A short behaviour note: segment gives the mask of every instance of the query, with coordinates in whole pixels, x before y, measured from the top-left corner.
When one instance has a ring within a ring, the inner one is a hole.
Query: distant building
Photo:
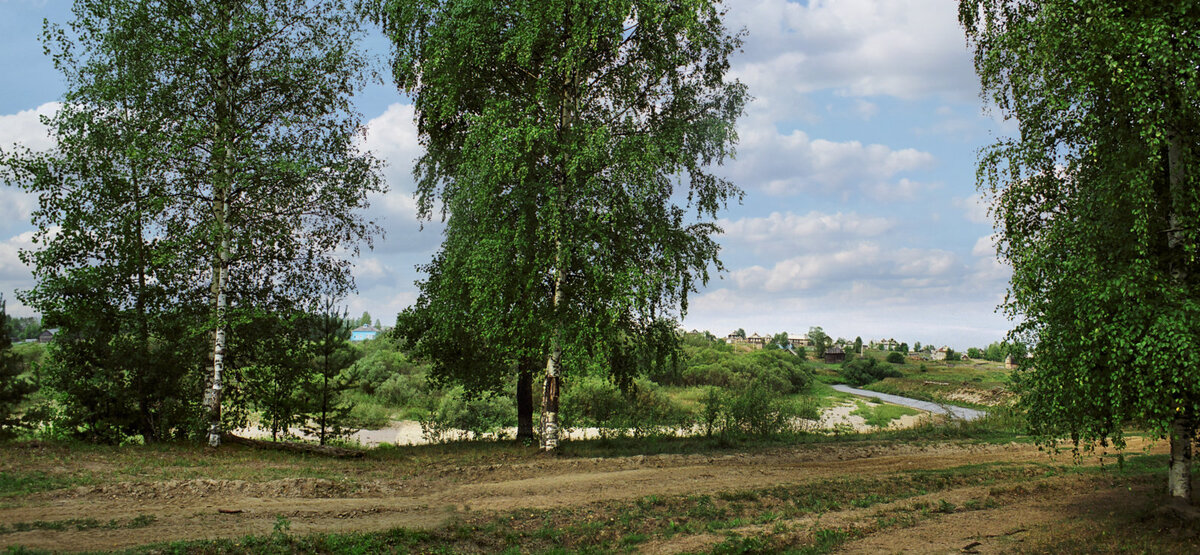
[[[41,332],[37,339],[39,343],[48,343],[52,341],[54,337],[58,334],[59,328],[51,328],[45,330]]]
[[[812,344],[811,340],[808,338],[807,334],[803,334],[798,336],[788,336],[788,343],[793,347],[810,347]]]
[[[833,346],[825,350],[825,363],[839,363],[845,361],[845,352],[841,347]]]
[[[891,351],[899,348],[899,343],[893,337],[888,339],[882,339],[871,342],[873,348],[886,351]]]
[[[369,324],[368,325],[364,325],[354,329],[351,333],[350,341],[356,342],[374,339],[382,331]]]
[[[932,360],[939,361],[946,360],[949,352],[949,347],[942,347],[932,353]]]

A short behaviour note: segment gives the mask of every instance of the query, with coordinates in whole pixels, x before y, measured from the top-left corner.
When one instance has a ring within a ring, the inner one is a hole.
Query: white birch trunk
[[[1168,175],[1172,206],[1168,222],[1168,254],[1171,258],[1170,272],[1172,281],[1177,284],[1183,284],[1188,277],[1186,267],[1182,261],[1182,239],[1180,235],[1178,211],[1174,206],[1176,200],[1185,192],[1180,190],[1184,185],[1181,156],[1183,151],[1179,131],[1168,130]],[[1178,500],[1191,503],[1191,477],[1192,442],[1195,434],[1195,428],[1189,414],[1176,417],[1172,423],[1169,437],[1171,454],[1169,464],[1168,483],[1169,496]]]
[[[561,342],[561,325],[556,320],[554,334],[551,340],[551,348],[547,363],[543,394],[542,419],[542,451],[552,452],[557,449],[559,441],[559,426],[558,419],[560,380],[560,369],[562,349]],[[553,306],[556,314],[561,303],[564,274],[560,267],[557,272],[553,302]],[[561,249],[558,256],[561,261]]]

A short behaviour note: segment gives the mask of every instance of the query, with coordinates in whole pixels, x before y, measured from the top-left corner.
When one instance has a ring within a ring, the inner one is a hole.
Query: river
[[[980,418],[987,413],[979,410],[949,405],[942,405],[932,402],[913,399],[905,397],[850,387],[846,385],[839,384],[832,386],[834,390],[870,398],[876,398],[884,402],[918,409],[937,414],[947,414],[951,417],[969,421]]]

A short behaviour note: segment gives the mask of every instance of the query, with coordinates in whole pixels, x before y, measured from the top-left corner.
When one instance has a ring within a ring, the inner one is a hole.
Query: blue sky
[[[732,75],[746,83],[755,99],[739,124],[738,156],[719,170],[746,191],[745,201],[723,213],[722,257],[728,269],[692,296],[684,327],[724,335],[739,327],[750,333],[801,332],[820,325],[833,337],[895,338],[899,341],[946,344],[961,350],[1001,339],[1011,325],[996,309],[1004,296],[1009,270],[996,261],[990,237],[994,229],[974,184],[977,149],[1012,131],[1012,125],[984,111],[954,0],[832,0],[797,3],[784,0],[729,0],[726,24],[748,30],[743,51],[735,58]],[[374,199],[370,214],[382,221],[387,234],[355,262],[359,293],[347,300],[352,315],[367,311],[387,324],[416,297],[416,265],[428,262],[441,240],[439,224],[425,224],[423,231],[415,218],[410,164],[419,153],[411,105],[387,82],[366,89],[356,103],[367,125],[366,146],[387,162],[388,194]],[[52,146],[36,116],[53,112],[65,86],[39,42],[42,19],[66,24],[71,3],[53,0],[0,0],[0,141],[0,146],[21,142],[38,149]],[[32,285],[31,273],[17,258],[18,249],[30,247],[29,213],[37,201],[14,188],[0,185],[0,286],[14,314],[31,314],[15,300],[13,291]],[[375,35],[367,43],[383,64],[387,43]]]

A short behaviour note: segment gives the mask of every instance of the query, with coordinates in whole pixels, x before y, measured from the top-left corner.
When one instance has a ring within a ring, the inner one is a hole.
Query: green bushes
[[[723,437],[740,436],[768,437],[796,430],[797,419],[814,420],[819,419],[819,410],[813,402],[798,404],[789,400],[762,381],[756,381],[743,388],[732,390],[722,390],[712,387],[702,400],[697,425],[708,436],[718,435]]]
[[[432,443],[437,443],[462,439],[477,439],[487,434],[501,436],[504,428],[516,426],[516,409],[510,399],[492,395],[472,397],[466,396],[461,388],[455,387],[439,397],[430,397],[426,399],[426,411],[418,421],[421,427],[423,438]]]
[[[888,363],[897,364],[903,364],[904,360],[904,356],[899,352],[894,351],[887,354],[886,360]]]
[[[862,386],[890,377],[902,377],[902,373],[898,370],[880,363],[877,359],[866,357],[844,363],[840,371],[841,377],[854,386]]]
[[[802,358],[781,349],[773,348],[763,349],[746,354],[712,348],[700,348],[687,353],[684,369],[679,382],[667,385],[701,386],[705,385],[731,389],[743,389],[756,380],[761,381],[783,394],[801,393],[808,390],[813,381],[812,371],[806,366]]]
[[[572,382],[563,392],[561,417],[563,426],[567,428],[596,428],[602,437],[615,437],[631,434],[636,437],[674,434],[676,430],[690,426],[691,415],[661,391],[660,387],[648,379],[638,379],[624,392],[606,379],[593,376],[586,376]]]

